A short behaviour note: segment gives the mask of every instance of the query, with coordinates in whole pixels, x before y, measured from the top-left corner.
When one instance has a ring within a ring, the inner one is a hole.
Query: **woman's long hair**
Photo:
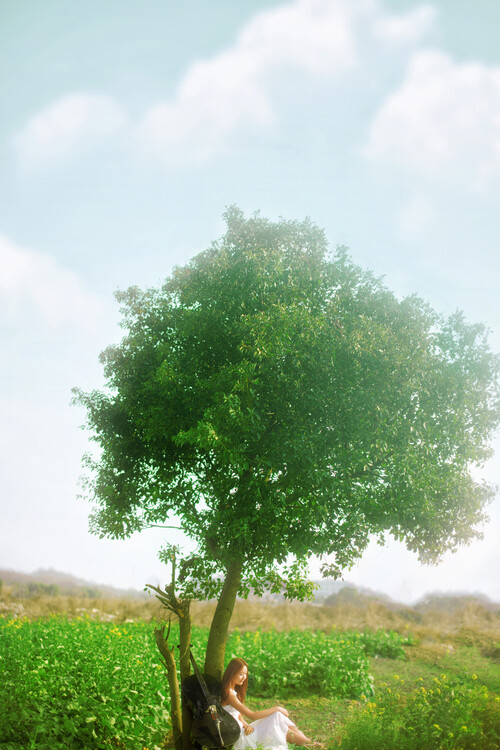
[[[234,658],[229,663],[225,671],[222,679],[221,688],[222,698],[223,702],[227,702],[228,694],[234,680],[234,679],[244,666],[246,666],[248,671],[248,666],[245,660],[240,658]],[[248,674],[247,677],[242,685],[234,685],[233,688],[235,691],[239,700],[244,704],[247,689],[248,679]]]

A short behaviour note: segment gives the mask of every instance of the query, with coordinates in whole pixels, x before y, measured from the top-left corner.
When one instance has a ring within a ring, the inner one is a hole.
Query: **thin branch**
[[[182,531],[182,527],[172,526],[168,525],[148,524],[144,524],[142,529],[155,528],[174,529]]]
[[[171,581],[172,579],[171,588],[171,593],[172,591],[171,597],[174,602],[176,602],[175,590],[176,578],[176,548],[175,544],[172,548],[172,570]]]

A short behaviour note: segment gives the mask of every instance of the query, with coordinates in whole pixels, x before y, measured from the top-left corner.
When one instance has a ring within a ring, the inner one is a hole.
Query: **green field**
[[[443,644],[430,638],[429,632],[417,627],[414,635],[406,625],[401,634],[390,628],[343,629],[331,626],[327,629],[295,628],[280,631],[270,628],[232,630],[227,647],[227,659],[242,655],[250,664],[248,703],[257,708],[279,702],[286,705],[297,724],[312,736],[333,747],[351,750],[377,747],[398,750],[431,748],[500,748],[500,677],[498,640],[484,631],[462,628]],[[165,673],[154,644],[152,623],[142,619],[114,624],[85,614],[78,616],[55,615],[33,619],[6,616],[0,619],[0,746],[1,750],[111,748],[155,750],[170,747],[169,697]],[[204,626],[193,631],[193,650],[201,662],[208,631]],[[177,632],[173,629],[170,640],[177,643]]]

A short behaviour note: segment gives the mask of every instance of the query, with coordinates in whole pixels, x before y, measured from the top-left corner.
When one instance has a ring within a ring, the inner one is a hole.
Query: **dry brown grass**
[[[489,608],[480,603],[471,601],[452,611],[436,608],[428,609],[389,605],[377,600],[353,603],[340,601],[333,606],[308,603],[296,603],[251,600],[236,602],[230,629],[251,630],[264,630],[273,628],[277,630],[303,629],[329,631],[333,628],[344,630],[363,630],[390,629],[402,633],[411,633],[417,644],[408,654],[417,658],[424,652],[429,656],[438,656],[464,645],[475,646],[480,651],[495,658],[500,648],[500,608]],[[36,618],[58,613],[72,617],[86,614],[99,620],[121,622],[133,620],[158,620],[163,618],[162,607],[155,598],[90,598],[74,596],[43,596],[20,599],[12,598],[7,586],[0,600],[0,615]],[[215,607],[214,602],[194,602],[192,606],[193,621],[199,626],[209,627]]]
[[[147,598],[112,597],[108,598],[101,597],[95,598],[73,595],[18,597],[13,596],[9,587],[5,587],[0,602],[0,615],[8,615],[18,617],[26,617],[33,619],[57,614],[75,617],[86,614],[97,619],[121,622],[138,619],[149,619],[157,617],[160,609],[159,604],[156,600]]]

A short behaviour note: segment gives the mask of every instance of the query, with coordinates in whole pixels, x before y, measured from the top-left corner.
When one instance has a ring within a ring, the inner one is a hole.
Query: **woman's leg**
[[[301,746],[308,744],[313,741],[309,738],[294,725],[289,728],[286,738],[289,743]]]

